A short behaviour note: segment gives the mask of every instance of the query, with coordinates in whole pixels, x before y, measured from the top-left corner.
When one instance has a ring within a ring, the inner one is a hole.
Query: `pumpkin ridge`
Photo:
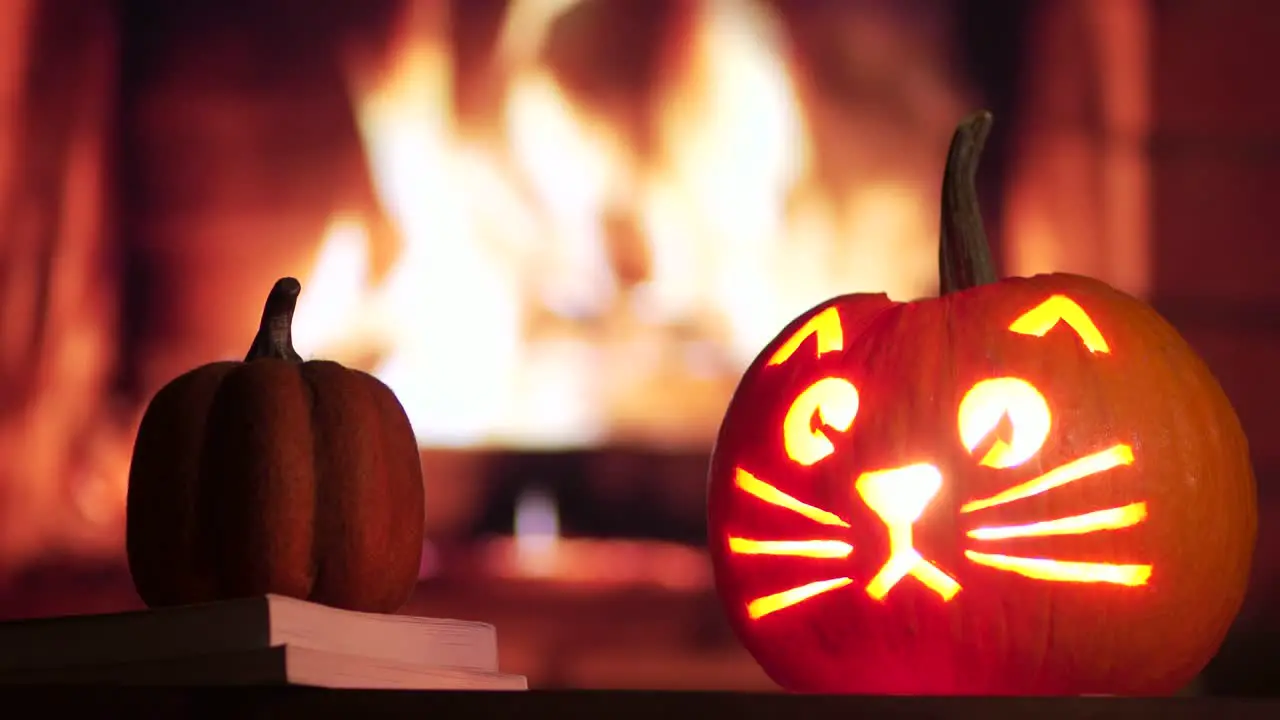
[[[150,607],[185,603],[191,594],[201,594],[213,581],[210,576],[213,565],[203,552],[201,508],[197,481],[183,481],[197,474],[207,432],[206,416],[220,383],[239,364],[227,361],[184,373],[159,390],[143,416],[130,465],[126,504],[126,556],[139,595]],[[164,578],[169,567],[176,567],[180,577],[175,583]],[[151,541],[156,535],[169,537],[168,543]],[[167,418],[180,413],[182,421],[174,424]]]
[[[312,506],[295,502],[301,486],[315,481],[310,468],[293,461],[301,446],[312,439],[310,430],[299,427],[300,409],[293,405],[307,391],[292,362],[279,359],[266,359],[238,365],[223,379],[211,404],[199,475],[201,508],[205,511],[205,541],[220,593],[227,598],[270,592],[304,598],[311,583],[310,573],[301,573],[295,564],[300,537],[314,534],[315,514]]]
[[[308,403],[308,425],[312,438],[312,454],[311,461],[314,484],[312,497],[315,527],[312,537],[311,576],[307,594],[309,600],[313,600],[317,589],[323,586],[324,567],[321,559],[326,550],[320,544],[330,535],[322,530],[322,515],[323,507],[321,495],[329,480],[323,454],[329,445],[321,423],[317,421],[317,397],[319,389],[315,379],[307,370],[313,363],[304,361],[297,368],[306,392]]]
[[[381,472],[377,476],[385,485],[387,499],[394,509],[409,513],[407,521],[391,529],[393,533],[387,554],[381,561],[393,567],[403,562],[406,573],[411,573],[412,581],[399,590],[398,597],[380,598],[390,607],[401,607],[411,596],[417,581],[425,532],[425,488],[416,436],[404,408],[391,388],[375,377],[354,369],[364,382],[360,383],[371,401],[378,426],[377,436],[381,441],[378,455]],[[397,497],[402,472],[412,480],[406,498]],[[399,533],[408,533],[410,542],[401,545],[394,537]],[[408,548],[406,557],[398,557],[397,548]],[[394,458],[404,458],[404,468],[398,467]]]

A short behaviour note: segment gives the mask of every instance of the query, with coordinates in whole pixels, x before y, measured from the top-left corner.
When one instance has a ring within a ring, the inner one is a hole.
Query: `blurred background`
[[[980,106],[997,116],[979,180],[988,228],[1005,274],[1065,270],[1093,275],[1148,300],[1183,332],[1218,374],[1251,436],[1262,511],[1253,589],[1229,640],[1193,692],[1280,694],[1280,489],[1280,293],[1275,218],[1280,202],[1280,5],[1259,0],[389,0],[5,0],[0,18],[0,618],[138,608],[123,561],[124,496],[131,445],[144,404],[168,380],[199,363],[244,356],[271,281],[289,273],[304,282],[294,339],[303,356],[326,356],[374,372],[398,392],[421,440],[429,531],[420,589],[406,612],[496,622],[505,670],[528,675],[533,687],[772,688],[721,620],[702,546],[706,457],[729,395],[751,356],[792,316],[833,293],[882,289],[900,301],[935,293],[938,194],[946,145],[957,119]]]

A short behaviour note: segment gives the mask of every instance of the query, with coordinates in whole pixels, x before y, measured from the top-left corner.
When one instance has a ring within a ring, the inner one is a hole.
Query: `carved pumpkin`
[[[328,361],[303,361],[292,347],[290,327],[300,285],[293,277],[276,282],[265,305],[259,332],[244,362],[215,362],[184,373],[159,391],[146,410],[136,440],[129,477],[127,515],[127,553],[134,584],[142,599],[152,607],[275,593],[355,610],[386,613],[400,608],[416,584],[424,533],[423,479],[416,440],[404,410],[390,389],[372,376]]]
[[[917,694],[1164,694],[1182,688],[1214,654],[1244,597],[1256,528],[1255,488],[1245,435],[1222,389],[1184,339],[1150,307],[1094,279],[1064,274],[996,280],[971,184],[991,116],[982,112],[962,124],[952,144],[943,188],[942,297],[901,304],[882,295],[854,294],[825,301],[788,325],[747,370],[727,410],[710,465],[709,542],[720,596],[736,633],[768,674],[785,689],[810,692]]]

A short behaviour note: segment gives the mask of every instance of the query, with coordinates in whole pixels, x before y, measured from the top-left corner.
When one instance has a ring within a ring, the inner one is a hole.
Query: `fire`
[[[932,291],[931,255],[934,196],[930,165],[866,171],[846,192],[818,183],[813,115],[802,103],[778,17],[762,3],[690,2],[645,118],[655,138],[642,153],[633,128],[573,95],[541,56],[552,22],[576,4],[570,0],[511,2],[495,51],[503,96],[494,131],[461,125],[452,103],[455,75],[440,4],[405,2],[396,37],[378,62],[351,63],[351,89],[373,184],[396,241],[384,272],[373,269],[379,219],[353,212],[338,213],[320,242],[294,330],[300,348],[373,371],[398,393],[423,445],[584,445],[619,438],[702,443],[710,441],[738,373],[778,326],[822,298],[852,290],[886,290],[909,299]],[[857,268],[831,258],[857,255]],[[875,140],[849,137],[852,147]],[[918,170],[921,182],[903,181]]]

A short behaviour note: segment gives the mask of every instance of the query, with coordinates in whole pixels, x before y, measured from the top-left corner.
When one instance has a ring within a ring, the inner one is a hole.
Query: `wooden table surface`
[[[734,720],[851,720],[863,718],[964,718],[981,719],[1030,718],[1034,720],[1117,719],[1199,720],[1280,719],[1280,700],[1217,698],[904,698],[839,696],[800,696],[742,693],[576,691],[536,691],[511,693],[342,691],[296,688],[215,689],[63,688],[7,688],[0,692],[0,703],[15,710],[22,707],[47,716],[59,710],[78,711],[82,717],[125,717],[328,718],[411,717],[437,719],[457,717],[543,718],[597,720],[623,718],[678,720],[716,713]]]

